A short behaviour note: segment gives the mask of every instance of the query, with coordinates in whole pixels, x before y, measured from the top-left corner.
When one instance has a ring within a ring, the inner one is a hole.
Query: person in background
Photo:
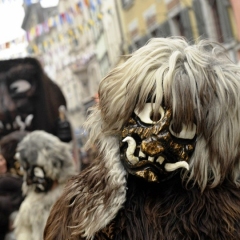
[[[14,157],[17,145],[27,133],[23,131],[16,131],[2,138],[0,142],[0,240],[13,239],[13,222],[20,205],[23,200],[22,191],[21,189],[22,185],[22,175],[20,169],[20,165],[18,161]]]
[[[2,156],[4,155],[0,154],[0,174],[3,174],[7,172],[7,164],[6,159]]]
[[[14,232],[17,240],[43,240],[43,232],[51,207],[62,193],[66,182],[71,177],[77,173],[76,166],[74,162],[71,148],[72,146],[67,143],[63,142],[57,137],[47,132],[38,130],[39,131],[34,131],[28,134],[18,145],[15,156],[19,161],[23,170],[23,186],[22,188],[25,198],[20,207],[14,223]]]

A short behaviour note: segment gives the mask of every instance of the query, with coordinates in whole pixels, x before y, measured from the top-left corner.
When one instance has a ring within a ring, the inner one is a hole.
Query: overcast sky
[[[23,35],[25,31],[21,29],[22,22],[24,17],[24,10],[22,6],[22,4],[23,0],[5,0],[3,4],[1,0],[0,1],[0,44],[13,40]]]

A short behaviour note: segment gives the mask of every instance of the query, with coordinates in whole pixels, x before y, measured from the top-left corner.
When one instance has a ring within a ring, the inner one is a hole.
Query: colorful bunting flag
[[[69,29],[68,32],[69,36],[71,36],[71,38],[74,34],[73,30],[71,29]]]
[[[88,7],[89,7],[89,0],[84,0],[85,5]]]
[[[94,1],[92,0],[90,0],[90,7],[92,11],[96,11],[96,7]]]
[[[48,21],[45,21],[43,24],[43,29],[45,33],[48,33],[49,31]]]
[[[76,15],[76,12],[73,7],[70,7],[69,9],[69,13],[74,16]]]
[[[76,3],[75,7],[77,12],[78,13],[82,13],[82,4],[83,3],[80,2]]]
[[[61,13],[60,16],[61,16],[61,20],[62,24],[66,21],[66,14],[65,13]]]
[[[97,15],[97,18],[100,20],[102,20],[103,16],[103,14],[99,12]]]
[[[65,14],[67,22],[70,24],[73,24],[73,20],[69,13],[67,11]]]
[[[89,19],[88,22],[89,26],[93,26],[94,25],[94,21],[91,19]]]
[[[103,15],[100,11],[95,14],[95,18],[91,19],[86,19],[86,15],[82,16],[83,24],[76,24],[77,14],[82,14],[84,9],[84,5],[88,7],[92,11],[97,11],[98,5],[102,4],[102,0],[80,0],[72,6],[67,9],[67,11],[51,17],[42,23],[38,24],[27,31],[25,35],[18,39],[16,39],[10,42],[6,43],[0,45],[0,50],[3,49],[8,48],[12,45],[17,44],[20,42],[27,42],[31,43],[36,37],[39,37],[44,34],[48,34],[51,28],[57,28],[62,31],[64,28],[62,27],[64,23],[71,25],[71,29],[68,29],[67,32],[65,31],[56,35],[52,39],[44,40],[41,44],[29,46],[28,51],[36,53],[46,50],[52,46],[56,43],[61,42],[75,41],[74,39],[78,40],[79,34],[83,34],[95,25],[95,20],[102,20]],[[37,2],[35,0],[24,0],[25,4],[29,5]],[[10,1],[16,1],[12,0]]]
[[[30,0],[24,0],[24,3],[28,6],[32,4],[32,1]]]
[[[81,32],[81,34],[84,30],[83,25],[79,25],[78,28]]]

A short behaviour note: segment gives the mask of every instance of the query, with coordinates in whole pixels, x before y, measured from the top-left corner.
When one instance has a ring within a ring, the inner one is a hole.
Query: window
[[[180,36],[184,36],[186,39],[191,40],[193,39],[193,36],[191,22],[189,15],[189,9],[187,8],[185,8],[180,11],[172,16],[169,22],[170,24],[172,35]]]
[[[212,13],[213,19],[214,24],[215,26],[217,41],[221,42],[222,43],[223,41],[223,37],[222,39],[223,34],[221,29],[219,13],[218,12],[218,8],[216,0],[209,0],[209,5]]]
[[[183,26],[180,14],[178,14],[174,17],[172,18],[174,19],[172,19],[176,28],[177,34],[181,36],[182,36],[186,35],[184,33],[184,26]]]
[[[121,0],[122,2],[122,7],[123,9],[127,9],[131,7],[132,6],[134,1],[132,0]]]

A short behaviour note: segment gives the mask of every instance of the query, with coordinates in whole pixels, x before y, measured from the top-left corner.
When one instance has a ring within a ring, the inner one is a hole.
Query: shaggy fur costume
[[[20,164],[14,158],[15,153],[18,143],[22,140],[24,136],[26,136],[27,132],[21,131],[15,131],[3,137],[0,141],[0,152],[6,160],[7,168],[7,173],[3,174],[0,174],[0,240],[4,239],[5,234],[12,230],[12,221],[11,219],[15,216],[16,212],[19,208],[23,200],[22,191],[21,189],[22,185],[22,174],[20,170]]]
[[[99,93],[99,103],[93,110],[87,122],[90,133],[90,143],[97,144],[100,154],[91,167],[85,170],[69,182],[63,194],[52,209],[45,230],[45,240],[61,239],[76,240],[82,239],[149,240],[240,240],[240,93],[240,68],[229,60],[224,54],[225,50],[219,45],[204,41],[191,45],[181,38],[151,39],[148,44],[135,52],[122,64],[110,72],[100,84]],[[128,173],[121,160],[121,148],[122,132],[136,108],[141,112],[149,98],[154,105],[153,113],[163,105],[172,111],[172,119],[177,130],[181,125],[191,126],[194,122],[196,129],[195,149],[188,162],[190,170],[178,169],[172,177],[160,182],[149,182],[141,178]]]
[[[0,139],[13,131],[20,130],[32,131],[37,130],[43,130],[59,137],[62,141],[69,142],[72,138],[71,130],[68,121],[59,121],[59,106],[66,106],[66,100],[60,88],[47,76],[38,60],[34,58],[26,57],[28,58],[19,58],[0,61],[0,94],[1,98],[0,105]]]
[[[23,192],[25,193],[26,197],[20,207],[15,223],[15,233],[17,240],[43,240],[43,235],[44,227],[50,211],[50,209],[57,199],[62,193],[64,185],[68,179],[75,174],[75,169],[73,159],[69,145],[60,141],[57,137],[43,131],[33,131],[24,138],[18,146],[16,156],[24,170]]]

